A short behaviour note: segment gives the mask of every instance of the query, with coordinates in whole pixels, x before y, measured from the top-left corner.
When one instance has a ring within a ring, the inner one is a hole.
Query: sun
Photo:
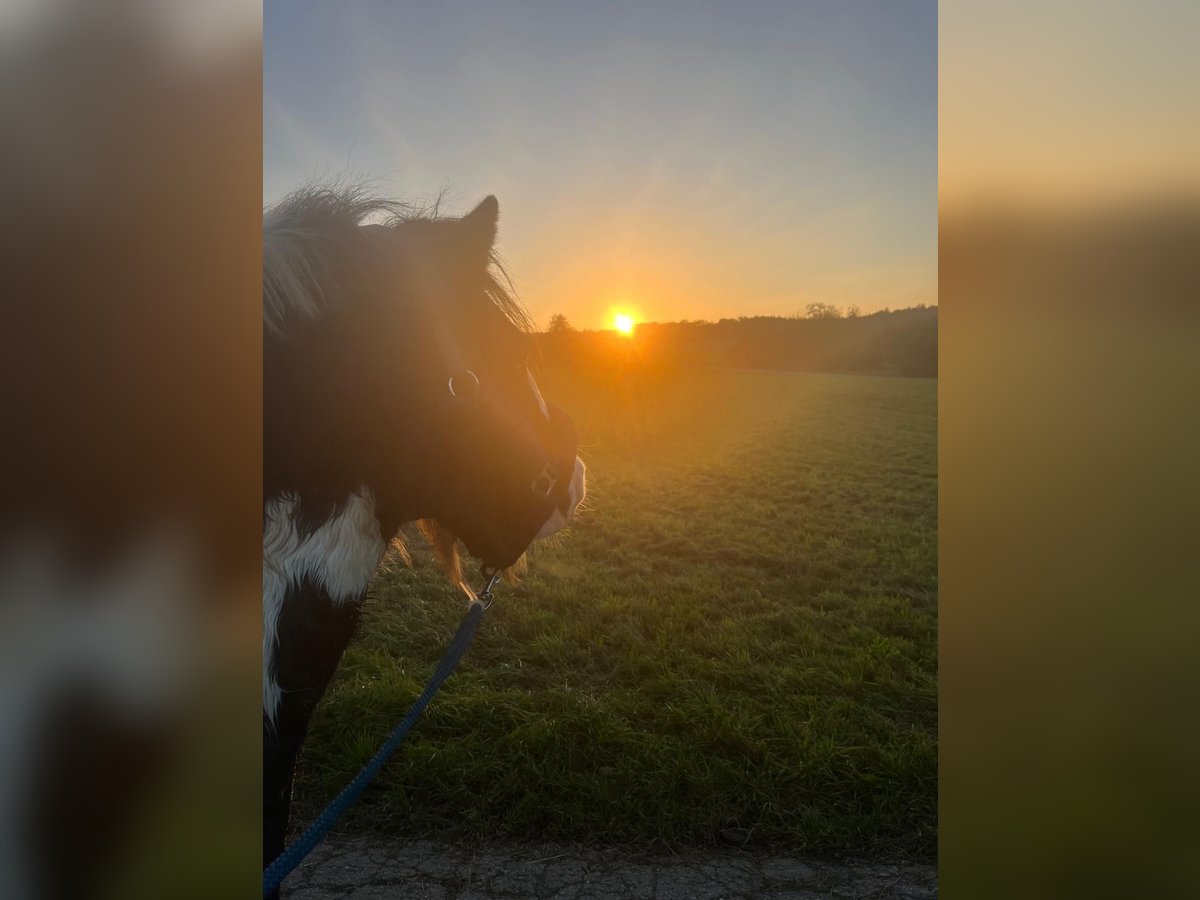
[[[614,319],[614,327],[620,333],[627,336],[631,336],[634,330],[635,324],[633,317],[627,314],[621,313],[617,313]]]

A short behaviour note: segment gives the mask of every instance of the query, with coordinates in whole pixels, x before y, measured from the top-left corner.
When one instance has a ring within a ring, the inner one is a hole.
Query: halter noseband
[[[447,387],[452,398],[459,401],[474,400],[481,391],[480,379],[473,370],[465,368],[448,376]],[[548,500],[558,484],[561,477],[558,466],[547,460],[530,484],[531,492],[539,499]]]

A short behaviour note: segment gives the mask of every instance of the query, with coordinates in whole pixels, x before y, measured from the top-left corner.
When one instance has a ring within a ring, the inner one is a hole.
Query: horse
[[[573,518],[586,494],[586,474],[571,417],[543,397],[527,363],[529,324],[494,249],[500,208],[492,195],[460,218],[371,196],[360,189],[307,187],[263,212],[263,312],[263,614],[264,866],[283,850],[296,760],[314,711],[354,632],[370,580],[402,525],[413,521],[431,542],[450,580],[465,587],[459,544],[489,569],[513,571],[533,541],[558,532]]]

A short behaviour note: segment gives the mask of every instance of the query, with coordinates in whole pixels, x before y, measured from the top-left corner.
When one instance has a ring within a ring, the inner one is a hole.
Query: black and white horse
[[[499,207],[491,196],[462,219],[423,214],[349,190],[306,189],[291,196],[264,215],[264,519],[263,560],[264,864],[283,849],[295,763],[313,711],[352,636],[369,581],[402,523],[419,521],[453,580],[462,583],[457,542],[487,567],[508,568],[518,561],[532,541],[562,529],[584,498],[585,476],[572,423],[563,411],[544,401],[526,365],[527,321],[508,291],[493,251]]]

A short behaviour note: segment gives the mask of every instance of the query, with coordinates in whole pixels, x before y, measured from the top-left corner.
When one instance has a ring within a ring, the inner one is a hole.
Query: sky
[[[939,190],[941,211],[955,213],[985,205],[1020,205],[1026,208],[1084,208],[1143,197],[1200,196],[1200,55],[1196,51],[1196,36],[1200,31],[1200,4],[1190,0],[1055,0],[1011,0],[1003,4],[945,0],[940,7],[940,69]]]
[[[864,2],[549,2],[266,2],[264,6],[264,201],[267,205],[303,183],[315,180],[366,180],[387,197],[422,200],[444,192],[444,210],[463,214],[489,193],[501,204],[498,246],[525,305],[541,327],[557,312],[582,329],[608,327],[618,308],[650,322],[793,314],[815,301],[867,311],[937,302],[937,9],[927,0]]]

